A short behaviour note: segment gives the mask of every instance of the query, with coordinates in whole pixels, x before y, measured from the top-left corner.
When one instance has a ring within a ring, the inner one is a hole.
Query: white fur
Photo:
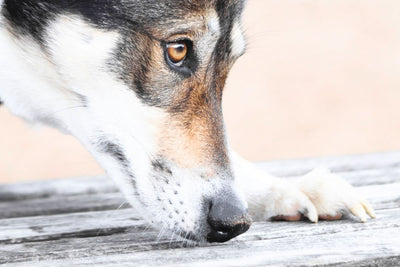
[[[246,49],[246,41],[243,32],[241,28],[241,24],[239,22],[235,22],[233,26],[231,34],[232,50],[232,54],[236,57],[238,57],[244,54]]]
[[[209,13],[207,17],[208,17],[208,31],[211,35],[220,37],[220,27],[219,18],[215,11],[213,11]]]
[[[220,25],[219,21],[218,16],[215,11],[210,11],[207,16],[207,18],[206,31],[202,32],[201,34],[201,38],[199,38],[198,43],[196,47],[196,52],[199,56],[200,58],[205,59],[201,61],[207,62],[209,61],[212,55],[213,50],[209,48],[211,47],[215,47],[216,44],[221,35],[220,29]],[[208,66],[204,65],[203,67],[204,69]]]

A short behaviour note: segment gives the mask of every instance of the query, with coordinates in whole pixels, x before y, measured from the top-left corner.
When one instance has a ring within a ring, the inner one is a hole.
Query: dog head
[[[62,1],[28,0],[15,2],[6,0],[3,13],[8,20],[11,30],[34,63],[32,70],[40,85],[31,90],[30,94],[35,94],[34,119],[50,123],[76,136],[92,153],[124,192],[131,204],[153,223],[172,230],[180,236],[198,241],[224,242],[242,233],[249,228],[251,220],[247,214],[245,201],[235,185],[235,175],[232,170],[229,149],[226,139],[221,107],[224,84],[230,69],[236,59],[244,53],[245,45],[240,23],[244,2],[240,0],[124,0]],[[30,48],[25,47],[30,41]],[[47,99],[53,99],[51,104]]]

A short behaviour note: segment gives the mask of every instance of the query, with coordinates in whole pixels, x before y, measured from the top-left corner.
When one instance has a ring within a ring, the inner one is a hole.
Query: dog
[[[326,170],[318,169],[297,180],[289,181],[273,177],[258,170],[254,165],[238,156],[230,147],[226,136],[222,114],[221,103],[225,81],[233,64],[246,51],[246,43],[241,24],[241,17],[245,4],[245,0],[3,0],[0,19],[0,98],[11,112],[29,122],[51,126],[76,137],[91,153],[116,183],[131,205],[151,224],[171,231],[181,238],[201,243],[210,242],[225,242],[247,231],[253,220],[281,219],[291,221],[300,220],[302,214],[314,223],[321,219],[340,219],[343,213],[349,211],[364,222],[375,215],[373,208],[346,181]]]

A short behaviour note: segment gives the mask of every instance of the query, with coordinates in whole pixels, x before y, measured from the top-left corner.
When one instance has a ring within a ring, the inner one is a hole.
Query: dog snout
[[[242,202],[237,199],[224,195],[216,198],[210,203],[210,207],[207,221],[211,229],[207,236],[207,242],[225,242],[245,232],[250,228],[252,221],[251,217],[248,215],[247,210],[245,206]]]

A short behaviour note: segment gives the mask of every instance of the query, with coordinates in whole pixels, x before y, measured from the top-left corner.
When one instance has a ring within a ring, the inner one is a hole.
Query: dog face
[[[221,107],[223,89],[229,70],[237,58],[244,53],[245,45],[240,23],[244,2],[239,0],[184,0],[52,1],[6,1],[2,12],[8,22],[6,27],[30,60],[27,64],[23,59],[17,59],[24,65],[32,64],[28,70],[36,80],[29,85],[30,89],[22,98],[32,107],[28,120],[37,120],[53,125],[74,135],[88,148],[124,192],[130,202],[150,222],[173,231],[179,236],[198,241],[225,241],[249,229],[251,221],[246,212],[246,204],[235,184],[225,133]],[[35,96],[35,106],[28,100]]]

